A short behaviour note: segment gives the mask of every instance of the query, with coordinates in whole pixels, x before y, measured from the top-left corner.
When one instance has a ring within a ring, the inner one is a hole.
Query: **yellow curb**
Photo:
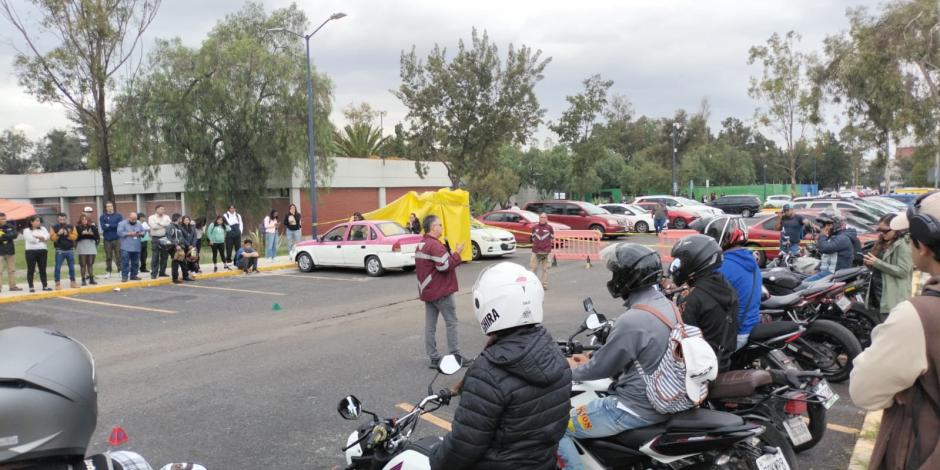
[[[848,470],[867,470],[874,447],[882,416],[882,411],[874,411],[867,414],[864,421],[861,432],[857,440],[848,466]]]
[[[5,297],[0,297],[0,304],[7,304],[86,294],[102,293],[112,291],[116,288],[125,289],[150,287],[170,284],[173,280],[169,277],[149,279],[124,283],[114,283],[103,285],[82,287],[77,289],[65,289],[57,291],[30,293]],[[229,271],[200,274],[199,279],[208,279],[229,277],[241,274],[240,270]],[[272,265],[259,267],[259,271],[274,271],[294,267],[296,263],[280,263]]]

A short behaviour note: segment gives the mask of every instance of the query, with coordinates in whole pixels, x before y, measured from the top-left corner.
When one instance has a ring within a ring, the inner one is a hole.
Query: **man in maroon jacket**
[[[554,238],[554,233],[553,228],[549,225],[546,213],[539,214],[539,223],[533,227],[531,236],[532,244],[532,254],[530,264],[530,270],[538,276],[542,284],[544,289],[547,289],[547,281],[548,271],[551,265],[550,255],[553,248]]]
[[[426,351],[430,358],[430,367],[436,369],[441,357],[437,349],[436,340],[436,330],[439,313],[445,320],[449,352],[461,359],[458,344],[456,308],[454,294],[458,289],[456,268],[461,262],[462,243],[457,246],[455,251],[449,252],[447,247],[441,243],[440,238],[443,232],[443,226],[438,216],[430,215],[423,219],[424,236],[420,247],[415,255],[416,272],[420,299],[425,302],[426,321],[425,338]]]

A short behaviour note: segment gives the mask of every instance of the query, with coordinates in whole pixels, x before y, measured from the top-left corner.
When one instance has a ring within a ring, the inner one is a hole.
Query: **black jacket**
[[[512,470],[557,469],[556,452],[558,443],[565,432],[569,418],[571,383],[571,371],[550,334],[541,326],[520,329],[498,340],[484,350],[466,373],[452,432],[446,436],[431,458],[431,470]]]
[[[719,371],[727,371],[730,367],[732,354],[736,348],[738,302],[737,293],[720,272],[715,272],[696,279],[691,283],[691,289],[680,301],[679,306],[685,323],[699,327],[702,331],[704,338],[713,348],[718,359]]]
[[[0,226],[0,245],[0,256],[7,256],[15,254],[15,246],[14,242],[17,237],[17,232],[15,226],[9,221]]]
[[[100,234],[97,225],[93,224],[87,225],[77,225],[76,229],[78,233],[78,236],[77,240],[82,240],[87,239],[94,240],[96,246],[99,242],[100,238]],[[88,231],[91,233],[85,234],[84,232]]]

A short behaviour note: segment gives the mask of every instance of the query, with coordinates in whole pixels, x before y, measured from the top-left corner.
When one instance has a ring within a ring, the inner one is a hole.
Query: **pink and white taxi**
[[[320,266],[364,268],[369,276],[381,276],[388,269],[414,270],[415,264],[415,252],[422,239],[421,235],[413,234],[395,221],[369,220],[346,223],[335,226],[316,240],[303,241],[295,245],[289,254],[302,272],[309,272]]]

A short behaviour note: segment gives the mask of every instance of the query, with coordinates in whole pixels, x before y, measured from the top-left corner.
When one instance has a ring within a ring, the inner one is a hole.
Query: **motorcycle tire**
[[[841,383],[848,379],[851,371],[854,359],[862,350],[861,344],[854,334],[841,324],[828,320],[816,320],[808,325],[807,329],[800,337],[789,345],[788,350],[793,353],[794,357],[803,367],[811,370],[818,369],[825,375],[827,380],[834,383]]]
[[[793,446],[794,453],[800,453],[815,447],[821,441],[825,434],[827,427],[827,409],[821,404],[808,404],[807,413],[809,421],[807,425],[812,436],[811,440],[797,446]],[[797,468],[792,465],[791,468]]]

